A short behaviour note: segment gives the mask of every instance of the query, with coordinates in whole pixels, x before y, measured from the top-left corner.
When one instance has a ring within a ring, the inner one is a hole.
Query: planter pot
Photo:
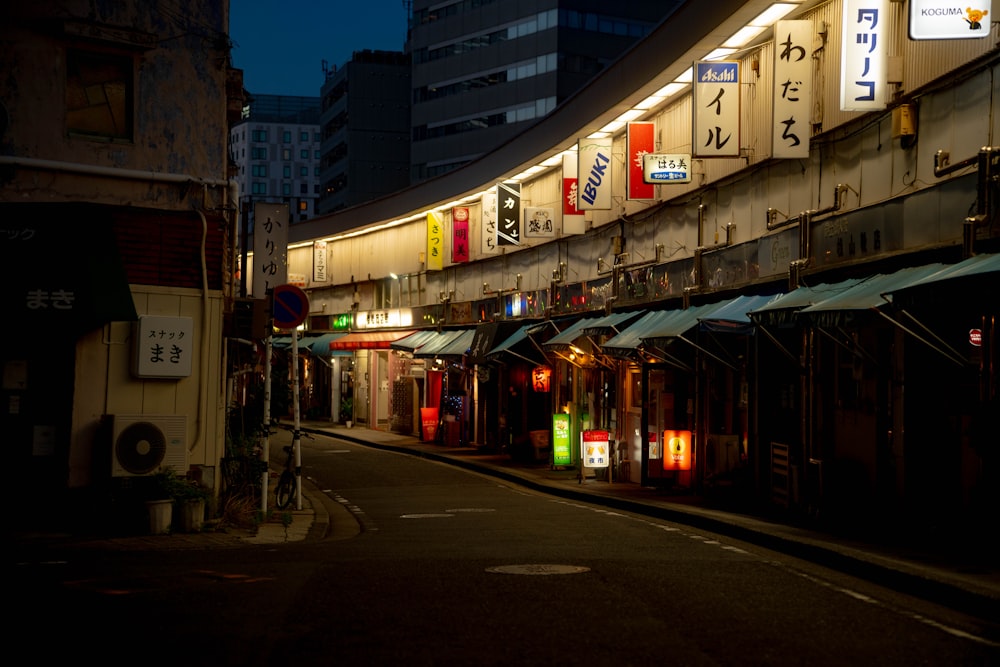
[[[347,429],[348,428],[352,428],[353,422],[350,420],[345,421]]]
[[[178,507],[180,528],[182,532],[188,533],[201,531],[205,520],[205,512],[206,504],[204,500],[201,499],[197,500],[187,500],[179,503]]]
[[[150,528],[150,533],[156,535],[169,533],[171,529],[171,522],[172,518],[173,504],[171,500],[167,499],[163,500],[155,500],[147,501],[146,504],[149,516]]]

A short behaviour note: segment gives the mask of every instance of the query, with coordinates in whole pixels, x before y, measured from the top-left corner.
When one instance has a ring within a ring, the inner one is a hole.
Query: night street
[[[1000,625],[972,618],[780,554],[683,526],[536,493],[434,462],[364,447],[327,436],[303,439],[304,474],[337,503],[351,509],[333,521],[352,515],[362,530],[354,538],[205,551],[148,551],[62,550],[19,563],[13,568],[15,623],[12,634],[27,643],[35,660],[94,659],[106,664],[339,664],[616,664],[995,664],[1000,657]],[[57,626],[64,639],[50,640]]]

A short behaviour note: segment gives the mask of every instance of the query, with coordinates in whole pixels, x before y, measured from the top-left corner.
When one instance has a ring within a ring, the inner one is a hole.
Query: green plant
[[[342,398],[340,406],[340,420],[343,422],[349,421],[353,419],[353,400],[351,396],[347,396]]]
[[[180,502],[192,500],[206,500],[211,494],[209,490],[194,480],[189,478],[180,476],[174,469],[168,467],[153,475],[153,493],[156,499],[168,499]]]

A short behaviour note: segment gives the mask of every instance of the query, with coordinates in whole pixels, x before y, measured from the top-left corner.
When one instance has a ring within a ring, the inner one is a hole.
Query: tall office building
[[[351,60],[328,73],[321,89],[321,149],[319,213],[328,213],[376,198],[409,186],[410,60],[404,53],[366,50],[354,53]]]
[[[418,182],[451,171],[504,143],[563,102],[682,4],[679,0],[634,0],[612,4],[593,0],[522,0],[516,3],[493,0],[455,0],[446,4],[438,0],[413,0],[408,47],[412,60],[411,182]]]
[[[252,95],[244,111],[242,120],[231,128],[229,142],[232,162],[239,168],[236,177],[239,186],[241,211],[246,215],[247,229],[252,230],[253,202],[284,203],[288,205],[290,224],[307,220],[315,214],[319,190],[320,138],[320,97]]]

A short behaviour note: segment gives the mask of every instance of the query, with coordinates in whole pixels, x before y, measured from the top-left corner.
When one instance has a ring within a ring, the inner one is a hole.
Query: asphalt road
[[[236,550],[165,552],[66,552],[12,566],[13,637],[37,661],[100,659],[102,664],[187,665],[800,665],[1000,665],[1000,628],[994,619],[977,619],[784,555],[680,525],[542,494],[432,461],[318,436],[302,440],[304,474],[335,502],[349,508],[361,530],[347,539],[247,547]]]

